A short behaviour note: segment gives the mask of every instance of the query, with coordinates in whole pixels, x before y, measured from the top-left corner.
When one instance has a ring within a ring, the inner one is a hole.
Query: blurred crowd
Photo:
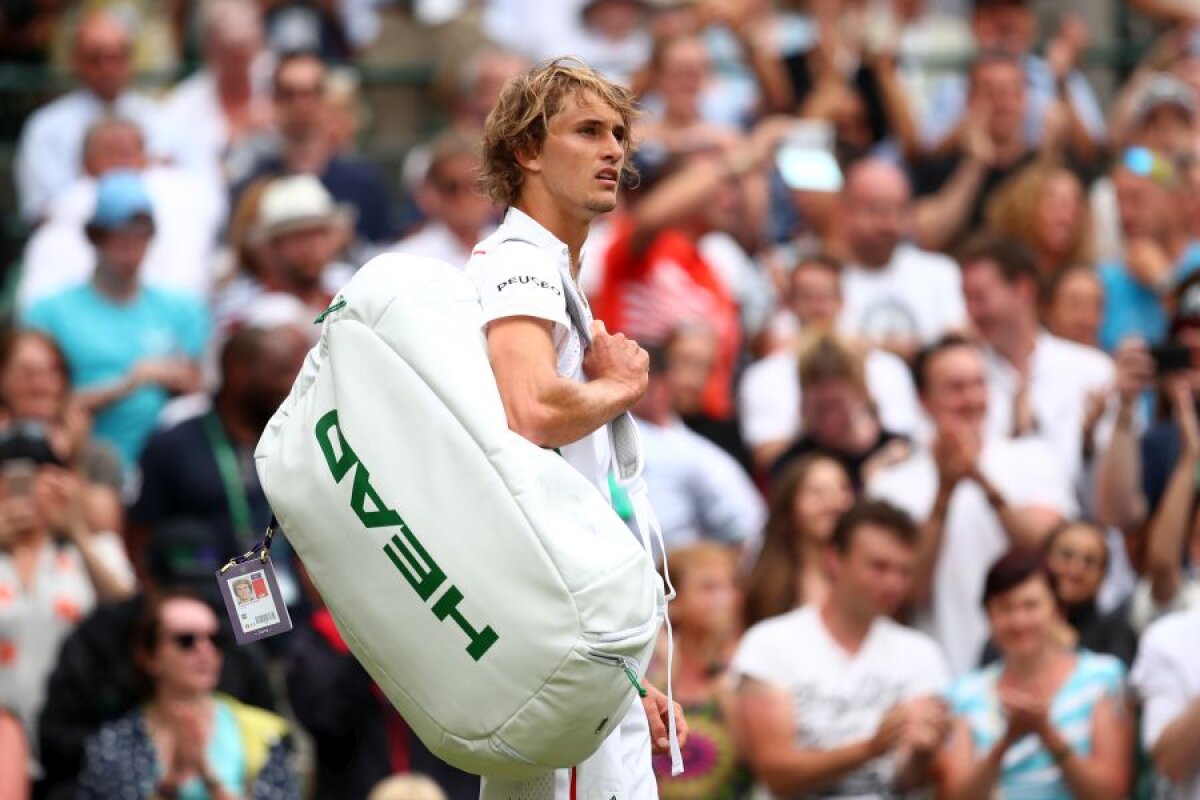
[[[0,61],[64,70],[72,87],[25,119],[12,164],[19,218],[29,231],[14,281],[12,321],[0,342],[0,797],[474,799],[479,782],[433,759],[357,663],[284,537],[271,552],[296,630],[258,645],[235,646],[212,573],[259,538],[271,514],[254,469],[253,447],[320,332],[311,323],[364,261],[386,251],[438,258],[460,267],[504,214],[478,189],[481,127],[505,79],[548,57],[576,55],[637,95],[636,173],[617,210],[593,223],[579,281],[597,316],[650,351],[650,387],[639,404],[648,482],[676,589],[674,687],[692,728],[682,776],[656,762],[662,798],[856,797],[1200,798],[1200,7],[1189,0],[341,0],[34,0],[0,4]],[[384,169],[361,149],[372,119],[396,112],[367,102],[363,70],[406,59],[411,41],[436,70],[441,126],[408,144],[402,169]],[[183,75],[163,92],[138,89],[140,73]],[[1098,31],[1132,59],[1094,58]],[[651,664],[650,680],[665,686],[666,658]]]

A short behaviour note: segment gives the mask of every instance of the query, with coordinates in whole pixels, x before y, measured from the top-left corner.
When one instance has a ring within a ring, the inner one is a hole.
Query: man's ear
[[[523,170],[533,173],[540,173],[542,168],[541,161],[541,148],[529,144],[514,149],[514,156],[518,164]]]

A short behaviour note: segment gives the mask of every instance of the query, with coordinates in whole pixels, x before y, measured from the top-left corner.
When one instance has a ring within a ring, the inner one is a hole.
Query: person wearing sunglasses
[[[252,800],[299,800],[299,787],[289,765],[288,725],[282,718],[215,692],[222,668],[223,628],[211,607],[195,595],[174,590],[149,600],[135,628],[133,648],[147,703],[123,717],[105,725],[87,742],[78,796],[82,800],[109,800],[114,797],[163,800]]]

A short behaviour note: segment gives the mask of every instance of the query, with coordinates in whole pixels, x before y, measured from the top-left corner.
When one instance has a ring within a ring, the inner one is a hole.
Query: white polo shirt
[[[553,323],[553,341],[557,356],[558,375],[586,383],[583,367],[585,344],[568,315],[564,290],[571,280],[569,248],[532,218],[515,208],[510,207],[500,228],[476,245],[465,271],[476,285],[486,324],[507,317],[524,316],[547,320]],[[584,438],[559,448],[560,453],[573,467],[595,484],[605,497],[609,497],[608,478],[611,460],[607,430],[603,426]],[[580,292],[585,324],[590,325],[592,314]]]
[[[1038,334],[1031,361],[1029,400],[1038,426],[1037,437],[1045,441],[1061,460],[1073,482],[1081,469],[1082,427],[1088,392],[1111,387],[1115,380],[1115,369],[1111,358],[1102,352],[1043,332]],[[991,348],[984,348],[989,393],[987,429],[998,436],[1011,436],[1014,399],[1020,385],[1020,378],[1011,364]],[[1110,414],[1097,431],[1097,452],[1111,434],[1112,420]]]
[[[952,493],[933,577],[931,606],[921,624],[943,648],[954,677],[960,677],[976,667],[989,633],[981,599],[985,577],[993,562],[1010,548],[1009,537],[980,487],[973,481],[962,481]],[[1013,507],[1040,507],[1053,509],[1070,519],[1076,509],[1065,472],[1045,443],[1032,437],[1018,440],[993,437],[986,439],[980,458],[980,469]],[[886,500],[907,511],[919,524],[927,520],[932,509],[938,486],[937,468],[928,450],[921,450],[905,461],[881,471],[867,486],[868,495]]]

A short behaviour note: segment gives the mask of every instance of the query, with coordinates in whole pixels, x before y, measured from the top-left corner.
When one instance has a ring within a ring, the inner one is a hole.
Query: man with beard
[[[254,468],[253,451],[265,426],[289,392],[309,347],[307,332],[295,324],[266,327],[247,326],[235,331],[221,349],[219,361],[221,380],[209,411],[154,433],[140,458],[141,488],[137,500],[129,510],[131,556],[139,562],[149,538],[180,527],[203,528],[216,563],[246,551],[268,524],[271,512]],[[285,601],[292,605],[300,596],[282,545],[272,551]]]

